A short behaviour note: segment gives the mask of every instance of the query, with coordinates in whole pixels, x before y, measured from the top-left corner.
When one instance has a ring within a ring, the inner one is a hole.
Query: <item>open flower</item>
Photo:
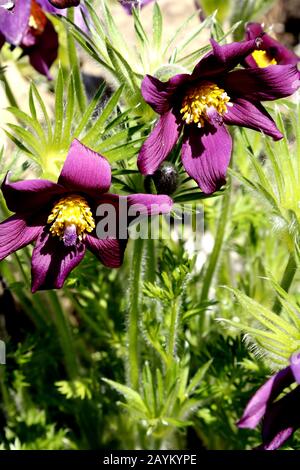
[[[299,410],[300,400],[300,353],[293,355],[290,360],[290,365],[274,375],[257,391],[248,404],[242,417],[237,424],[241,428],[255,428],[263,418],[262,429],[262,444],[258,449],[265,450],[275,450],[284,444],[284,443],[300,426],[300,414]],[[279,399],[277,399],[285,389],[295,383],[299,384]]]
[[[273,120],[259,101],[275,100],[292,94],[298,87],[298,74],[296,66],[288,65],[275,65],[265,68],[240,69],[231,71],[249,55],[260,46],[260,40],[252,40],[220,46],[216,41],[212,40],[212,51],[202,58],[191,74],[179,74],[172,77],[167,82],[163,82],[152,76],[147,75],[142,82],[142,93],[145,100],[161,117],[150,135],[142,146],[138,159],[138,165],[142,174],[153,174],[175,145],[183,128],[182,163],[187,172],[198,184],[204,193],[212,193],[221,187],[225,182],[226,171],[230,160],[232,148],[232,139],[224,124],[229,124],[247,127],[268,134],[276,140],[283,137]]]
[[[280,65],[297,64],[300,59],[295,53],[284,46],[278,41],[263,31],[263,26],[259,23],[248,23],[246,27],[246,39],[249,40],[260,37],[262,41],[260,50],[255,51],[245,59],[246,65],[250,67],[265,67],[278,64]]]
[[[95,218],[103,204],[106,208],[113,205],[117,214],[120,206],[126,202],[129,212],[132,207],[137,205],[139,214],[150,215],[169,212],[173,202],[169,197],[144,194],[134,194],[127,196],[107,194],[111,183],[111,171],[108,160],[81,144],[78,140],[74,140],[71,146],[57,183],[46,180],[32,180],[10,183],[7,176],[2,185],[2,191],[8,207],[15,214],[0,224],[0,260],[35,241],[32,257],[32,291],[62,287],[67,276],[82,261],[87,248],[96,255],[103,264],[109,267],[119,267],[122,263],[126,243],[127,225],[121,229],[126,235],[118,238],[119,232],[114,235],[107,235],[101,239],[97,238]],[[128,223],[123,214],[123,224]],[[113,225],[118,221],[112,220]]]
[[[45,12],[52,8],[50,4],[45,5],[45,0],[15,0],[9,3],[10,8],[5,8],[0,6],[0,48],[5,41],[15,46],[20,46],[23,50],[23,55],[28,55],[31,65],[40,73],[51,79],[49,69],[57,57],[58,51],[58,36],[52,24],[47,17]],[[45,10],[45,6],[50,7]]]

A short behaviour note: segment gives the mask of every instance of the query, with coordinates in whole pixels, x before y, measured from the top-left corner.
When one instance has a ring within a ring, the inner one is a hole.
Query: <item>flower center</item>
[[[267,51],[261,50],[257,50],[252,53],[252,57],[253,57],[258,67],[263,68],[267,67],[270,65],[277,65],[277,61],[268,54]]]
[[[57,236],[64,242],[65,246],[75,246],[78,238],[80,242],[85,236],[87,232],[92,232],[95,227],[95,223],[92,214],[91,210],[85,198],[79,195],[71,195],[60,199],[54,206],[48,218],[47,223],[51,224],[50,231],[53,236]]]
[[[230,98],[227,94],[224,89],[220,88],[215,84],[210,82],[202,82],[201,85],[190,88],[183,99],[182,106],[180,112],[182,115],[182,119],[188,124],[195,123],[200,128],[204,126],[206,120],[210,120],[209,112],[213,111],[217,112],[222,117],[227,111],[227,107],[233,104],[229,102]]]
[[[33,34],[37,36],[41,35],[44,31],[46,26],[47,20],[47,18],[42,9],[36,2],[35,0],[31,0],[31,9],[28,26],[31,28],[32,35]]]

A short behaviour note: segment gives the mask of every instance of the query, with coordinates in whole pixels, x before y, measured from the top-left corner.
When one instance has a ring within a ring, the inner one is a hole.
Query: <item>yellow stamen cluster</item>
[[[267,67],[271,65],[277,65],[277,61],[273,58],[273,59],[268,55],[267,51],[261,50],[257,50],[252,53],[252,57],[253,57],[258,67],[263,68]]]
[[[75,226],[78,239],[81,240],[84,238],[86,232],[91,232],[95,228],[95,224],[91,210],[85,198],[79,195],[71,195],[60,199],[54,206],[48,218],[47,223],[51,224],[50,231],[52,235],[57,236],[63,239],[66,229],[71,226]]]
[[[209,82],[202,82],[199,86],[195,86],[189,89],[184,98],[182,103],[182,107],[180,111],[183,120],[188,124],[194,123],[201,127],[205,126],[205,121],[209,119],[208,114],[209,108],[214,108],[220,116],[224,115],[227,111],[227,107],[233,105],[230,103],[230,98],[224,90],[225,89],[219,88],[216,84]]]

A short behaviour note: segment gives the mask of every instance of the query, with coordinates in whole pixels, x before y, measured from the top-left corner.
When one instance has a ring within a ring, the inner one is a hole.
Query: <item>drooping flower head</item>
[[[275,65],[265,68],[233,69],[261,46],[261,40],[253,39],[248,41],[238,42],[221,46],[212,39],[212,51],[202,58],[191,74],[178,74],[163,83],[155,77],[147,75],[142,82],[142,93],[146,102],[160,115],[160,119],[143,145],[138,158],[138,167],[143,175],[153,174],[166,158],[177,142],[183,129],[182,161],[184,168],[205,193],[212,193],[221,187],[225,182],[226,171],[231,157],[232,145],[231,137],[224,124],[229,124],[247,127],[268,134],[276,140],[283,137],[273,120],[261,104],[261,101],[273,100],[291,95],[299,86],[297,66],[287,65]]]
[[[247,428],[254,429],[262,419],[262,444],[258,449],[265,450],[275,450],[284,444],[287,439],[300,427],[300,353],[293,355],[290,360],[290,365],[274,375],[261,387],[258,390],[248,403],[242,417],[237,424],[241,428]],[[292,390],[288,391],[282,398],[276,399],[286,389],[296,382],[298,385]]]
[[[259,23],[248,23],[246,27],[246,39],[249,40],[259,37],[262,41],[260,50],[255,51],[245,59],[246,65],[250,67],[266,67],[270,65],[278,65],[297,64],[300,59],[297,55],[268,34],[264,31],[263,26]]]
[[[23,50],[23,54],[29,56],[30,63],[37,71],[51,79],[49,69],[57,57],[58,49],[58,36],[51,22],[46,16],[45,11],[50,11],[51,5],[43,0],[13,0],[10,5],[10,8],[5,8],[0,6],[0,48],[5,41],[15,46],[20,46]]]
[[[141,7],[139,8],[141,8],[152,2],[154,0],[119,0],[119,2],[124,8],[127,12],[127,13],[132,14],[133,8]]]
[[[35,241],[32,257],[32,291],[62,287],[67,276],[82,260],[87,249],[94,253],[106,267],[119,267],[122,263],[127,237],[127,223],[132,221],[122,214],[122,232],[125,236],[119,236],[120,231],[110,231],[101,238],[97,237],[96,214],[100,215],[102,208],[113,208],[114,220],[110,221],[113,226],[120,220],[115,220],[124,205],[128,208],[128,214],[136,204],[141,215],[152,215],[169,212],[173,202],[169,197],[145,194],[133,194],[125,197],[107,193],[111,184],[111,171],[108,160],[81,144],[78,140],[74,140],[71,146],[57,183],[46,180],[30,180],[10,183],[7,175],[2,185],[2,191],[8,207],[15,214],[0,224],[0,260]]]

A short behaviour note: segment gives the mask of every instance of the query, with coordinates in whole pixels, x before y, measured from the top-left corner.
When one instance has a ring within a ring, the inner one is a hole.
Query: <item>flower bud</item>
[[[167,162],[161,165],[155,172],[152,176],[153,181],[157,190],[157,194],[163,194],[170,195],[174,193],[177,188],[178,184],[178,173],[175,167],[171,163]]]
[[[79,5],[80,4],[80,0],[48,0],[50,4],[54,7],[59,8],[57,9],[62,9],[71,7],[75,7]]]

